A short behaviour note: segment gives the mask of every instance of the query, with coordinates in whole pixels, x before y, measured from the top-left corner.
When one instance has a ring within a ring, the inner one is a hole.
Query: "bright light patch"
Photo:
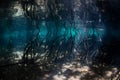
[[[23,15],[23,11],[20,4],[17,5],[16,6],[15,4],[14,9],[18,11],[15,12],[15,14],[13,14],[13,17],[18,17]]]
[[[13,55],[15,55],[15,58],[13,59],[17,60],[21,60],[23,55],[23,51],[17,51],[13,52]]]

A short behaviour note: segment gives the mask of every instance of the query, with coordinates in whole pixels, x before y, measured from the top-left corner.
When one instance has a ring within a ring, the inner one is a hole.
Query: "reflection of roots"
[[[81,63],[85,64],[89,64],[90,63],[91,65],[91,62],[95,61],[96,57],[100,54],[99,45],[100,47],[99,43],[101,42],[97,41],[96,40],[94,37],[90,37],[88,40],[88,38],[86,39],[81,40],[83,41],[78,42],[78,45],[74,48],[77,50],[75,50],[79,57],[78,57],[81,62]]]
[[[98,56],[99,52],[99,47],[98,43],[100,43],[96,41],[95,37],[91,37],[87,39],[84,39],[79,42],[78,43],[76,47],[74,37],[70,36],[67,40],[64,35],[62,35],[60,36],[54,37],[54,38],[50,40],[45,38],[45,39],[40,40],[37,38],[36,38],[27,45],[26,46],[25,50],[24,51],[23,60],[27,62],[28,61],[29,63],[29,60],[34,60],[34,62],[36,62],[40,64],[46,64],[50,63],[51,64],[62,61],[70,61],[74,59],[74,58],[79,59],[81,63],[86,64],[91,64],[92,61],[95,60],[96,56]],[[46,37],[49,36],[50,33],[48,33]],[[77,51],[74,51],[75,50]]]
[[[32,59],[39,59],[39,61],[42,65],[42,62],[48,62],[46,63],[50,62],[53,62],[59,60],[64,60],[68,58],[70,59],[70,55],[71,55],[73,49],[72,49],[74,45],[73,41],[74,42],[72,38],[70,38],[67,42],[64,37],[60,39],[60,37],[56,37],[56,38],[50,41],[45,41],[44,43],[44,40],[37,42],[33,42],[33,41],[26,46],[23,57],[23,60],[27,60],[25,61]],[[37,43],[37,45],[34,44]]]

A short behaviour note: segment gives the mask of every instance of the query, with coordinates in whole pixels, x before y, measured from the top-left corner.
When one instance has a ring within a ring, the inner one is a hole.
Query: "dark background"
[[[98,6],[101,11],[103,18],[104,23],[106,26],[106,32],[107,30],[106,35],[104,38],[104,42],[102,48],[103,51],[107,53],[105,57],[101,57],[100,61],[104,62],[108,64],[120,65],[120,0],[99,0],[97,4],[98,4]]]

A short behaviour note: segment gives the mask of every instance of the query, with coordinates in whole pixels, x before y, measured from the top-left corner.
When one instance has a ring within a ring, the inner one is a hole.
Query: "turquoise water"
[[[94,34],[97,38],[97,39],[101,38],[101,40],[104,35],[105,31],[104,27],[99,28],[95,28],[95,29],[88,27],[90,28],[85,28],[83,24],[80,24],[82,25],[76,23],[75,25],[70,25],[70,23],[66,21],[66,25],[63,25],[62,21],[59,21],[58,25],[55,25],[55,23],[51,21],[48,22],[44,21],[39,22],[39,30],[36,28],[35,27],[31,22],[26,22],[28,21],[24,18],[13,18],[12,20],[12,24],[7,26],[9,26],[9,28],[5,28],[4,31],[2,39],[5,43],[4,43],[6,47],[10,41],[12,45],[13,43],[13,47],[16,48],[24,48],[26,44],[30,41],[35,37],[38,32],[39,34],[38,38],[41,40],[42,39],[55,39],[53,38],[60,36],[58,37],[63,37],[63,36],[68,40],[71,36],[75,38],[75,42],[77,45],[77,42],[81,40],[81,41],[87,36],[92,36]],[[77,26],[77,27],[74,26],[78,25]],[[3,23],[6,24],[8,23]]]

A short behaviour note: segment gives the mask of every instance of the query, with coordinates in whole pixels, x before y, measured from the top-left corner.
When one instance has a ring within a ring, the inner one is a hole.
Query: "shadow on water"
[[[119,80],[120,75],[119,68],[105,65],[106,64],[102,64],[90,65],[92,66],[85,65],[83,66],[80,61],[81,60],[66,61],[68,62],[61,61],[63,60],[56,62],[58,63],[47,63],[40,65],[42,64],[36,63],[34,60],[30,59],[32,60],[28,60],[27,63],[21,62],[16,63],[11,65],[10,64],[3,67],[0,67],[0,79],[3,80],[12,80],[10,79],[15,80],[76,80],[74,79],[83,80],[100,80],[98,79],[107,80],[111,80],[109,79],[115,80]]]

